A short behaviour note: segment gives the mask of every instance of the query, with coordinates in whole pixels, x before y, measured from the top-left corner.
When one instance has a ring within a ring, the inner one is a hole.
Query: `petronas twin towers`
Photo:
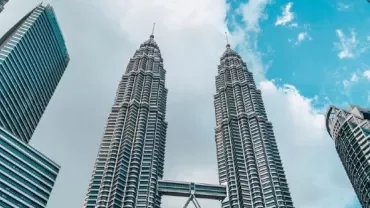
[[[220,185],[173,181],[163,180],[167,122],[165,121],[167,93],[165,82],[166,71],[163,67],[163,61],[159,48],[152,34],[149,40],[145,41],[130,60],[125,73],[119,84],[115,100],[108,118],[86,198],[84,208],[159,208],[161,204],[161,196],[166,195],[184,197],[189,198],[184,207],[187,207],[191,201],[195,207],[200,208],[198,198],[221,200],[223,208],[292,208],[293,204],[273,132],[272,125],[267,119],[260,91],[256,87],[251,73],[239,55],[228,46],[222,56],[216,79],[216,94],[214,98],[216,114],[216,127],[215,132]]]

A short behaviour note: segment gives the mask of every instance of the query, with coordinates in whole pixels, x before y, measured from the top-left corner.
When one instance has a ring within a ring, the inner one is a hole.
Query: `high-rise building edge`
[[[0,14],[4,9],[4,7],[6,3],[8,3],[9,0],[0,0]]]
[[[33,9],[11,28],[0,40],[0,207],[5,208],[24,207],[45,208],[59,171],[60,166],[29,145],[28,143],[68,64],[69,58],[62,34],[58,25],[54,11],[51,6],[44,6],[40,4]]]
[[[292,208],[293,204],[285,175],[279,153],[271,122],[267,118],[260,90],[256,88],[252,72],[248,71],[246,63],[242,60],[241,56],[231,49],[228,43],[225,52],[223,53],[218,66],[218,73],[216,77],[216,93],[214,96],[214,101],[216,116],[216,120],[215,137],[217,149],[217,156],[219,176],[219,183],[228,186],[228,196],[223,202],[223,208],[269,208],[276,207]]]
[[[32,136],[69,62],[69,56],[65,44],[63,36],[58,24],[54,11],[52,7],[39,5],[27,14],[6,33],[0,40],[0,126],[6,129],[23,141],[28,143]]]
[[[362,206],[363,207],[370,207],[370,128],[370,109],[359,107],[361,106],[351,105],[347,110],[339,108],[335,106],[330,106],[327,111],[326,116],[326,127],[329,134],[333,140],[336,150],[355,191]]]

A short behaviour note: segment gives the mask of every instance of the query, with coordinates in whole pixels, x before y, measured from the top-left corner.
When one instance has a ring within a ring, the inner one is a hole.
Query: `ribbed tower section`
[[[236,52],[232,50],[228,44],[225,51],[221,57],[216,78],[216,93],[214,100],[216,115],[216,125],[215,134],[219,172],[219,183],[228,186],[228,197],[222,203],[222,208],[292,208],[293,204],[274,135],[272,124],[268,121],[261,95],[261,91],[256,88],[252,73],[248,71],[247,66]]]
[[[163,66],[163,60],[158,46],[154,40],[153,34],[148,41],[143,43],[130,60],[125,73],[120,81],[112,109],[107,121],[102,141],[93,172],[84,207],[89,208],[114,208],[118,207],[129,208],[159,208],[161,198],[157,191],[157,181],[163,177],[165,141],[167,125],[165,121],[167,90],[165,87],[165,76],[166,72]]]

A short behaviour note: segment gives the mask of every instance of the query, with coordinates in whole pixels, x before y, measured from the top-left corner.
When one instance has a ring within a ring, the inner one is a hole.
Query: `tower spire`
[[[228,38],[227,32],[225,32],[226,39],[227,43],[226,47],[230,47],[229,41]]]
[[[153,23],[152,34],[151,32],[150,38],[154,38],[154,33],[155,27],[155,23]]]

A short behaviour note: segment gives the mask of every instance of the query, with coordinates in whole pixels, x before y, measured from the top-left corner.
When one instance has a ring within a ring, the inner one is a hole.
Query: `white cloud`
[[[298,34],[296,42],[293,44],[298,45],[303,41],[306,40],[311,40],[313,39],[309,36],[308,32],[302,32]]]
[[[357,39],[356,38],[356,34],[354,30],[351,31],[351,37],[349,38],[347,38],[344,34],[342,30],[338,29],[336,31],[337,37],[338,37],[340,42],[336,44],[337,49],[340,50],[338,56],[340,59],[347,58],[353,58],[354,54],[353,55],[353,50],[357,47],[358,43]]]
[[[190,0],[186,1],[158,0],[143,1],[133,0],[115,0],[85,1],[63,0],[55,4],[56,9],[71,56],[71,62],[32,140],[33,144],[44,153],[59,162],[62,168],[48,205],[54,208],[81,207],[86,193],[107,113],[110,109],[118,81],[135,49],[150,35],[152,21],[157,23],[155,38],[161,50],[167,72],[166,84],[169,90],[167,119],[169,124],[166,151],[165,179],[173,179],[217,183],[217,173],[214,134],[215,120],[214,116],[213,95],[215,88],[214,76],[217,72],[217,66],[225,44],[224,31],[228,31],[224,21],[227,7],[223,0]],[[352,199],[353,191],[336,154],[334,145],[326,133],[323,115],[314,109],[310,99],[303,97],[295,87],[288,85],[281,87],[265,78],[265,72],[269,65],[263,62],[257,47],[257,38],[250,34],[259,32],[259,22],[268,17],[264,8],[272,1],[262,0],[250,0],[247,4],[243,4],[240,8],[246,28],[237,27],[230,38],[233,45],[239,44],[241,48],[240,52],[261,87],[269,118],[272,122],[296,208],[322,208],[327,207],[344,208]],[[23,10],[23,0],[11,0],[6,10],[9,15]],[[163,198],[163,208],[181,207],[185,199]],[[219,207],[219,202],[201,201],[202,208]],[[7,23],[8,18],[2,16],[2,23]],[[35,5],[39,0],[34,0]]]
[[[291,23],[293,24],[289,24],[288,27],[291,28],[297,28],[298,27],[298,23]]]
[[[351,86],[359,81],[359,78],[356,72],[355,72],[353,73],[352,73],[351,77],[348,79],[343,80],[342,85],[343,83],[343,86],[347,93]]]
[[[344,208],[350,203],[354,196],[353,190],[344,171],[336,152],[334,143],[328,135],[325,128],[325,119],[323,114],[312,107],[313,103],[313,99],[304,98],[295,87],[290,85],[279,87],[273,82],[267,80],[260,83],[260,87],[263,93],[263,97],[269,118],[273,124],[276,137],[281,155],[294,202],[296,207],[305,208],[325,208],[329,207]]]
[[[367,70],[363,72],[363,76],[370,80],[370,69],[368,70]]]
[[[243,14],[247,14],[248,15],[243,15],[243,21],[245,22],[247,31],[251,31],[257,32],[260,30],[259,23],[260,20],[264,20],[268,18],[268,16],[265,12],[265,8],[270,2],[271,4],[271,0],[249,0],[247,3],[243,4],[239,7],[239,12]]]
[[[348,10],[351,6],[350,4],[346,4],[342,2],[338,2],[337,5],[337,10],[340,11],[344,11]]]
[[[357,40],[356,36],[356,32],[352,29],[350,32],[350,36],[345,35],[341,29],[337,29],[336,32],[339,42],[335,42],[334,44],[337,50],[339,51],[338,56],[341,59],[355,58],[356,57],[367,50],[368,48],[367,44],[365,44],[361,45],[359,40]]]
[[[294,19],[294,14],[291,10],[292,6],[293,6],[293,2],[289,2],[282,10],[283,10],[283,12],[281,16],[278,16],[276,21],[275,24],[277,26],[281,25],[284,26],[288,23],[292,22]],[[296,24],[295,22],[294,24]]]
[[[343,84],[344,88],[348,88],[350,85],[350,81],[346,80],[343,80]]]
[[[350,80],[352,82],[358,82],[359,79],[356,73],[353,73]]]

